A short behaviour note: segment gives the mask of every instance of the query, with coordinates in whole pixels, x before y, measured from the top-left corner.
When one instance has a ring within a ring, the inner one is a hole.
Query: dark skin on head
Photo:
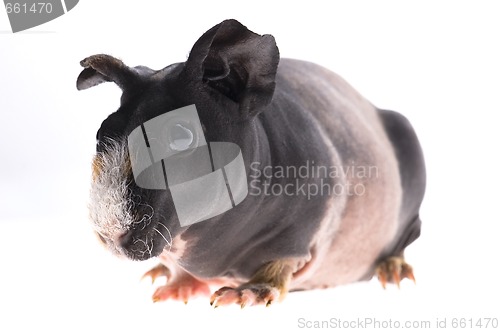
[[[397,113],[377,110],[337,75],[319,66],[305,62],[281,58],[273,36],[255,34],[235,20],[227,20],[207,31],[195,44],[186,62],[172,65],[157,71],[144,67],[128,67],[123,62],[108,55],[94,55],[82,61],[83,70],[77,81],[77,89],[86,89],[104,82],[114,81],[122,90],[121,107],[103,122],[98,133],[98,145],[94,171],[96,178],[103,177],[106,158],[116,153],[107,141],[124,142],[131,132],[146,121],[164,113],[195,104],[206,139],[210,142],[233,142],[241,148],[247,176],[257,172],[269,168],[283,167],[298,168],[313,161],[316,166],[341,167],[348,165],[375,165],[381,177],[360,180],[348,174],[337,177],[318,178],[313,176],[301,178],[277,177],[258,182],[255,189],[265,190],[265,185],[282,186],[345,186],[362,183],[368,194],[351,196],[344,193],[312,195],[249,195],[237,206],[208,220],[181,228],[169,190],[149,190],[137,186],[131,173],[123,175],[127,188],[126,205],[131,206],[136,221],[154,210],[147,223],[113,224],[121,221],[93,220],[96,225],[124,230],[106,238],[122,254],[134,260],[143,260],[159,255],[162,264],[146,274],[153,279],[165,274],[169,281],[155,293],[154,300],[179,299],[185,301],[191,296],[209,295],[211,286],[224,286],[210,297],[215,306],[236,303],[240,305],[269,304],[284,297],[288,290],[331,287],[372,277],[376,272],[383,284],[414,276],[411,267],[401,258],[405,248],[418,236],[420,228],[418,213],[425,187],[425,171],[421,149],[413,130],[405,118]],[[128,163],[126,155],[121,163]],[[167,237],[159,229],[168,231]]]

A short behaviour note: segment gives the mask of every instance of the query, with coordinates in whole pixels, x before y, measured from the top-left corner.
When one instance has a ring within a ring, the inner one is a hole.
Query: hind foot
[[[385,259],[376,267],[375,273],[381,283],[383,288],[385,289],[387,283],[395,283],[399,289],[400,281],[406,278],[411,280],[415,283],[415,278],[413,272],[413,268],[401,257],[397,256],[393,256]]]

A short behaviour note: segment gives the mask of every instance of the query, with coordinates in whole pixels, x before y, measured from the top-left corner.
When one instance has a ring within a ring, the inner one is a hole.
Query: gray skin
[[[248,281],[266,263],[282,260],[290,262],[293,269],[292,290],[330,287],[370,278],[377,264],[389,256],[402,256],[405,247],[419,236],[420,228],[419,210],[425,192],[425,167],[419,142],[409,122],[398,113],[376,109],[341,78],[323,67],[303,61],[281,59],[273,37],[269,35],[259,36],[233,20],[227,20],[209,30],[196,42],[186,62],[172,65],[158,71],[143,67],[128,68],[121,61],[106,55],[94,56],[81,61],[86,68],[78,78],[77,87],[82,90],[109,80],[115,82],[123,91],[120,108],[103,122],[98,133],[98,154],[111,154],[106,143],[111,139],[123,143],[133,129],[155,116],[192,104],[196,105],[207,141],[234,142],[241,148],[248,178],[250,193],[242,203],[227,212],[202,222],[185,227],[180,226],[169,190],[146,190],[135,185],[132,174],[125,175],[128,188],[127,204],[138,221],[149,212],[144,203],[154,209],[154,216],[148,223],[122,227],[123,233],[102,239],[117,252],[133,260],[143,260],[160,255],[178,268],[201,280],[225,279],[229,285]],[[344,173],[323,177],[259,177],[259,183],[250,181],[267,166],[298,168],[308,163],[340,170],[347,166],[355,166],[358,171],[371,167],[372,173],[364,175]],[[343,188],[343,192],[317,194],[309,197],[301,192],[290,195],[263,195],[265,185],[284,188],[288,184],[296,188],[302,184]],[[174,240],[173,247],[153,229],[167,228]],[[138,239],[152,239],[154,246],[149,252]],[[357,184],[358,193],[351,193]],[[121,222],[107,220],[107,224]],[[103,220],[92,220],[101,225]]]

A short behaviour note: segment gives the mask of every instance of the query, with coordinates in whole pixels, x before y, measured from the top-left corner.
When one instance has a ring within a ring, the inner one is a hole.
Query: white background
[[[299,330],[299,319],[316,320],[371,318],[381,321],[429,320],[434,328],[438,319],[446,319],[450,330],[453,318],[500,318],[498,270],[499,256],[499,133],[497,121],[500,110],[500,30],[499,9],[494,1],[348,1],[308,2],[248,1],[244,2],[112,1],[82,0],[72,11],[56,20],[22,33],[12,34],[5,11],[0,11],[0,331],[59,331],[68,330],[165,331],[194,329],[232,331],[248,328],[259,330]],[[407,250],[407,259],[415,268],[417,283],[403,282],[400,292],[393,286],[384,292],[376,280],[335,289],[291,294],[283,303],[267,308],[211,308],[206,299],[195,300],[187,305],[176,303],[151,304],[150,296],[155,288],[138,279],[154,262],[135,263],[116,259],[102,249],[93,238],[86,210],[91,158],[94,150],[95,134],[102,120],[119,106],[120,90],[109,83],[83,92],[76,92],[75,82],[80,70],[79,61],[90,54],[109,53],[122,59],[129,65],[145,65],[158,69],[174,62],[184,61],[193,44],[201,34],[225,18],[235,18],[257,33],[275,35],[282,57],[300,58],[318,63],[340,74],[377,106],[401,112],[411,120],[421,139],[428,167],[428,189],[421,213],[423,221],[422,237]]]

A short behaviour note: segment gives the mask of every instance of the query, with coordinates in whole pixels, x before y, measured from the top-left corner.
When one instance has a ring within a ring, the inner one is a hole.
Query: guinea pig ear
[[[97,55],[93,55],[85,59],[80,62],[81,66],[85,68],[78,77],[77,82],[77,90],[83,90],[105,82],[115,82],[123,91],[129,86],[134,84],[138,80],[139,75],[136,69],[128,67],[120,60],[105,54],[99,54]]]
[[[256,115],[267,105],[271,102],[275,87],[275,78],[279,61],[279,51],[272,35],[259,35],[249,30],[236,20],[226,20],[206,32],[195,44],[186,63],[186,68],[193,72],[211,87],[238,104],[242,118],[248,118]]]

